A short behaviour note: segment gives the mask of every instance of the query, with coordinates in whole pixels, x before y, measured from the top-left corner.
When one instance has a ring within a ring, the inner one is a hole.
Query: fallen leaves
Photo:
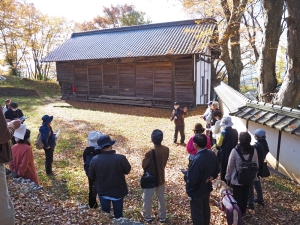
[[[185,183],[179,169],[187,167],[188,161],[184,145],[172,144],[174,128],[174,124],[169,121],[171,110],[140,107],[90,103],[86,102],[65,101],[53,101],[40,108],[35,109],[54,116],[53,125],[54,130],[61,129],[60,139],[55,150],[54,163],[53,167],[58,176],[54,178],[44,176],[44,152],[40,150],[34,150],[37,169],[43,190],[25,193],[21,192],[22,187],[14,184],[8,179],[9,190],[14,203],[16,214],[16,224],[101,224],[110,224],[110,219],[101,213],[99,209],[83,209],[88,201],[88,183],[83,168],[82,153],[87,144],[87,135],[92,130],[98,130],[109,135],[117,141],[113,148],[119,153],[126,155],[133,169],[126,178],[129,189],[129,193],[124,200],[124,216],[135,221],[143,221],[141,212],[142,208],[142,191],[140,187],[139,180],[142,174],[141,161],[147,151],[151,149],[152,145],[150,136],[153,129],[161,129],[164,133],[164,139],[163,144],[170,148],[170,158],[167,165],[165,194],[167,205],[167,224],[191,224],[189,201],[185,191]],[[300,224],[300,196],[299,185],[286,179],[273,175],[270,177],[262,180],[263,191],[266,204],[264,208],[255,204],[255,211],[248,211],[244,221],[246,225],[260,224],[264,225],[275,224]],[[226,224],[226,217],[218,208],[219,201],[217,193],[211,192],[211,224]],[[204,121],[199,121],[199,116],[206,109],[199,107],[189,113],[185,124],[186,142],[191,134],[195,123]],[[154,196],[152,216],[158,219],[158,203]],[[29,128],[36,126],[36,121],[41,121],[33,115],[27,123]]]

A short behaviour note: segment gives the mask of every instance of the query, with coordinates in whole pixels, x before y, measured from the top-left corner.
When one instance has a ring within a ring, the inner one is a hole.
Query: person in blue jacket
[[[43,123],[42,121],[42,125],[39,130],[39,131],[41,134],[42,139],[42,143],[44,144],[45,157],[46,157],[45,161],[45,165],[46,173],[48,176],[53,176],[55,175],[52,170],[53,157],[54,149],[56,145],[56,136],[53,131],[51,125],[52,119],[53,121],[53,116],[45,115],[42,117]]]

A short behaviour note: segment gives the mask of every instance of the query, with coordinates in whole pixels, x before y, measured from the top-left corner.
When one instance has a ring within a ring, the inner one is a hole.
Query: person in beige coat
[[[0,116],[0,170],[0,221],[1,225],[13,225],[14,223],[14,208],[8,192],[7,184],[6,179],[6,174],[4,164],[9,162],[5,159],[1,157],[1,152],[10,151],[11,151],[9,141],[10,143],[10,140],[13,136],[15,130],[19,128],[21,123],[19,120],[12,120],[8,126],[7,123],[3,113],[1,111]],[[0,104],[0,108],[2,108],[1,106]]]
[[[247,132],[241,132],[239,136],[239,141],[238,145],[230,152],[225,179],[228,181],[226,182],[231,184],[233,189],[233,195],[243,215],[246,213],[247,204],[250,186],[251,185],[243,185],[238,182],[236,174],[237,174],[237,168],[239,168],[240,164],[243,162],[238,153],[237,150],[241,152],[245,160],[248,160],[251,154],[253,155],[252,158],[252,162],[255,162],[257,166],[258,164],[258,157],[256,149],[252,146],[250,145],[251,139],[251,135]]]
[[[151,139],[154,145],[154,149],[157,166],[157,172],[156,174],[155,164],[153,160],[151,160],[152,156],[152,150],[149,150],[145,155],[145,157],[142,162],[142,166],[144,170],[146,169],[151,174],[157,177],[158,185],[157,187],[147,189],[143,189],[143,215],[146,222],[151,222],[152,220],[151,216],[152,198],[155,191],[159,202],[159,216],[160,222],[165,222],[166,216],[166,207],[164,195],[165,186],[164,188],[165,178],[165,169],[169,156],[169,148],[165,146],[161,145],[163,138],[163,131],[156,129],[152,132]]]

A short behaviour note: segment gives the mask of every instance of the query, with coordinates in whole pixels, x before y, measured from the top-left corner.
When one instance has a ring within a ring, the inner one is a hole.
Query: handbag
[[[268,168],[267,162],[263,162],[262,165],[262,167],[259,174],[260,177],[269,177],[270,176],[270,172]]]
[[[157,176],[152,175],[147,171],[147,167],[148,169],[150,165],[149,165],[144,169],[144,173],[140,180],[141,188],[146,189],[153,188],[158,186]],[[152,148],[152,157],[151,161],[153,160],[155,165],[156,175],[157,173],[157,166],[155,152]],[[151,165],[151,162],[150,163]]]

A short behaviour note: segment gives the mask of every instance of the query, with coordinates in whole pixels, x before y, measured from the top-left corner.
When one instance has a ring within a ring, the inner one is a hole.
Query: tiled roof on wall
[[[205,53],[214,31],[216,27],[216,21],[213,19],[201,19],[199,20],[190,20],[164,23],[143,25],[117,28],[97,30],[77,33],[73,33],[71,38],[41,60],[44,62],[80,60],[94,59],[117,58],[129,57],[152,56],[175,55],[201,53]]]
[[[222,82],[219,86],[215,87],[215,90],[218,96],[229,110],[230,114],[253,122],[268,126],[276,129],[281,130],[300,136],[300,110],[291,108],[268,103],[256,101],[252,101],[244,97],[243,95],[226,84]]]

